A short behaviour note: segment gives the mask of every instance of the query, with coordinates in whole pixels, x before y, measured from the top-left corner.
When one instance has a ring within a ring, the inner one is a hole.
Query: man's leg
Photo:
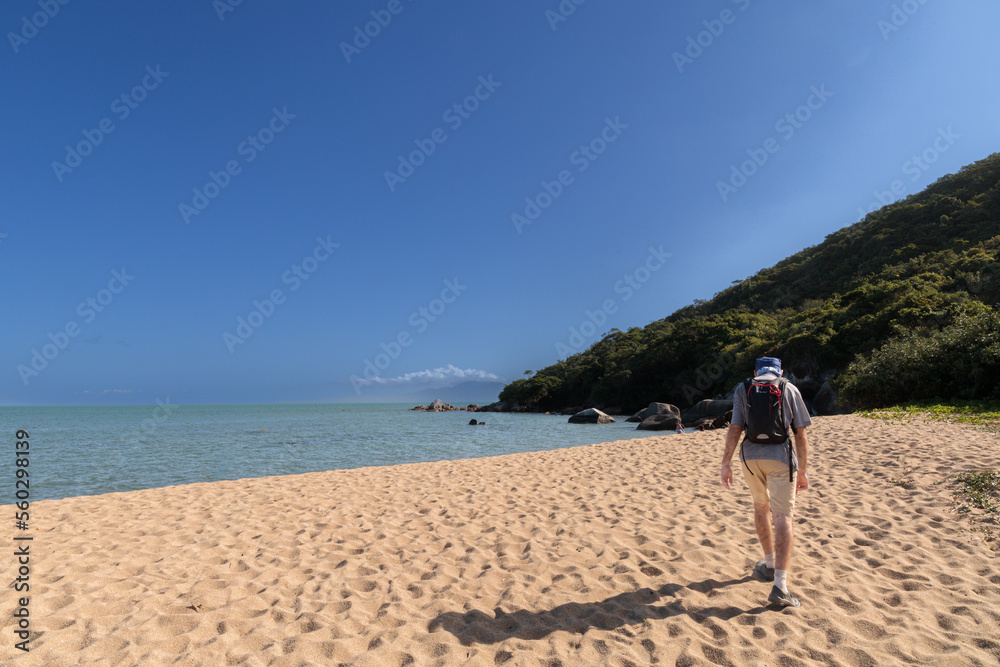
[[[768,600],[772,603],[782,606],[792,606],[797,607],[801,604],[789,594],[787,579],[791,558],[793,538],[793,521],[791,516],[782,512],[773,511],[776,553],[776,558],[774,574],[774,586]]]
[[[765,555],[775,553],[775,546],[771,523],[771,513],[769,503],[759,504],[755,502],[754,507],[755,528],[762,548]],[[776,555],[776,563],[779,562]]]
[[[775,560],[774,553],[773,534],[771,524],[771,505],[764,474],[760,469],[758,461],[750,460],[744,467],[744,475],[753,498],[755,527],[764,555],[764,559],[756,563],[753,570],[754,574],[767,581],[773,581]],[[750,466],[754,468],[757,474],[750,470]]]
[[[775,566],[774,571],[774,585],[768,599],[770,603],[785,607],[799,607],[800,603],[789,594],[787,581],[791,558],[793,539],[793,513],[795,497],[795,481],[789,479],[787,463],[768,460],[766,473],[770,502],[770,510],[774,526]]]
[[[782,513],[773,514],[774,524],[775,569],[787,571],[789,567],[792,549],[793,539],[793,525],[792,518],[786,514]]]

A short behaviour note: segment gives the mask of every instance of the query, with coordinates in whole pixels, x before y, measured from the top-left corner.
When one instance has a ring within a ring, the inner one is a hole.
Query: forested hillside
[[[922,192],[873,212],[857,223],[829,235],[821,244],[810,247],[720,292],[708,301],[699,301],[647,326],[611,331],[588,349],[507,385],[499,398],[523,410],[553,410],[571,406],[616,406],[629,413],[657,400],[683,406],[728,391],[751,370],[754,358],[765,355],[782,357],[786,369],[814,390],[828,377],[844,400],[858,407],[874,407],[923,398],[1000,398],[1000,321],[995,310],[1000,294],[1000,154],[994,154],[936,182]]]

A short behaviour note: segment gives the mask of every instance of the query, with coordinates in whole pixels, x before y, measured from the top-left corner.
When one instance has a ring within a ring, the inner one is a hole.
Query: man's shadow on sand
[[[430,621],[427,629],[432,632],[443,629],[453,634],[463,645],[496,643],[512,638],[531,640],[540,639],[553,632],[560,631],[582,634],[592,628],[610,630],[627,625],[640,624],[649,619],[663,619],[686,614],[700,623],[711,617],[725,621],[744,614],[758,615],[770,609],[764,606],[746,610],[735,607],[705,607],[687,610],[676,596],[677,592],[685,588],[706,594],[717,589],[754,580],[751,575],[740,579],[721,581],[708,579],[683,586],[676,584],[665,584],[656,590],[645,588],[613,596],[599,602],[583,603],[566,603],[549,610],[538,611],[518,610],[507,614],[497,607],[494,617],[477,609],[466,612],[445,612]],[[653,605],[667,596],[675,598],[667,604]]]

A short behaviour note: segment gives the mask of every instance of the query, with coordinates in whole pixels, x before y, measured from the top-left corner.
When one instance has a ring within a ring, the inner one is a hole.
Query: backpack
[[[784,416],[783,393],[788,380],[779,377],[776,382],[753,382],[752,377],[744,381],[743,386],[746,396],[746,404],[747,408],[746,421],[747,440],[754,444],[767,445],[785,444],[788,439],[788,433],[785,425]]]
[[[743,388],[746,393],[746,418],[745,422],[746,436],[745,441],[760,445],[783,445],[788,448],[789,466],[789,481],[794,480],[794,469],[792,461],[791,445],[784,419],[784,389],[788,382],[787,378],[779,377],[776,381],[754,382],[752,377],[744,381]]]

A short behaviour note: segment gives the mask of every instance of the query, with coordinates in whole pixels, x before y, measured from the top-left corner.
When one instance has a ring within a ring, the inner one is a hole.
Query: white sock
[[[787,594],[788,593],[787,582],[787,570],[776,569],[775,572],[774,586],[778,588],[783,592]]]
[[[764,555],[764,561],[766,566],[773,569],[775,564],[775,555],[773,552]]]

